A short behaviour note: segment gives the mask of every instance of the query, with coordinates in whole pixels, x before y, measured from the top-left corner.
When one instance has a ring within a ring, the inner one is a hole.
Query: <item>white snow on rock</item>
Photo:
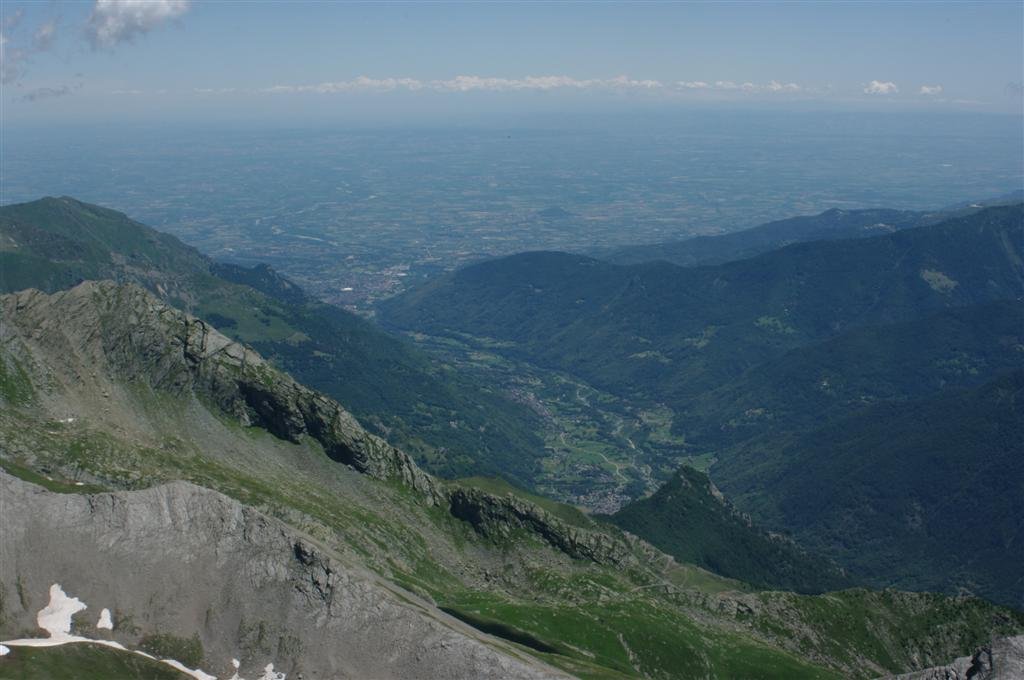
[[[38,612],[37,619],[39,627],[47,631],[51,639],[58,640],[70,637],[72,615],[88,608],[85,604],[76,598],[68,597],[60,585],[55,583],[50,587],[50,600],[48,605]]]
[[[264,669],[264,674],[257,680],[286,680],[286,675],[283,673],[278,673],[274,671],[274,667],[272,663],[269,663]]]
[[[199,669],[190,669],[180,662],[172,659],[158,659],[142,651],[129,649],[117,642],[106,640],[98,640],[70,634],[72,615],[87,608],[87,605],[76,598],[70,597],[65,593],[60,585],[55,583],[50,587],[50,600],[48,605],[37,613],[38,626],[49,633],[49,638],[30,638],[5,641],[0,646],[0,657],[8,654],[12,646],[39,647],[50,647],[73,643],[86,643],[100,645],[134,654],[166,664],[197,680],[217,680],[216,676],[211,675]],[[96,628],[112,629],[113,625],[109,609],[103,608]],[[272,664],[268,664],[260,680],[287,680],[284,673],[274,673]],[[242,680],[236,675],[240,664],[237,660],[231,659],[236,671],[232,680]]]
[[[174,668],[185,674],[190,676],[198,680],[218,680],[215,676],[206,673],[198,669],[189,669],[181,663],[175,660],[167,659],[162,659],[161,662]]]
[[[109,609],[105,608],[101,610],[101,612],[99,620],[95,626],[99,629],[113,630],[113,625]]]

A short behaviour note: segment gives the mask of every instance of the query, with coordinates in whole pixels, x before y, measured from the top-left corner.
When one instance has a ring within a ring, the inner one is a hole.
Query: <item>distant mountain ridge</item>
[[[708,267],[683,268],[662,262],[620,266],[565,253],[527,253],[471,265],[381,304],[381,318],[391,326],[436,334],[459,332],[517,343],[511,351],[577,374],[603,388],[670,401],[690,398],[773,356],[855,327],[909,320],[928,311],[1018,297],[1024,286],[1021,234],[1023,206],[991,208],[938,224],[867,239],[799,243],[752,258]]]
[[[683,266],[712,265],[750,257],[796,243],[809,241],[864,238],[909,228],[937,223],[951,218],[964,216],[983,208],[1018,203],[1024,200],[1024,190],[987,200],[965,202],[934,211],[920,211],[885,209],[830,209],[816,215],[799,216],[770,222],[747,229],[723,234],[693,237],[688,239],[645,245],[635,245],[599,250],[586,254],[616,264],[635,264],[660,260]]]
[[[863,238],[921,225],[925,214],[920,212],[883,209],[849,210],[834,208],[817,215],[789,218],[768,223],[741,231],[709,236],[697,236],[689,239],[646,245],[629,246],[592,253],[594,257],[616,264],[633,264],[661,260],[682,266],[712,265],[750,257],[795,243],[818,240]]]

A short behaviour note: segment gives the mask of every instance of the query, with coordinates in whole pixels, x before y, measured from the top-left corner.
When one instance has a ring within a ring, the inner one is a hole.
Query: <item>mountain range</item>
[[[717,235],[696,236],[685,240],[610,248],[586,253],[596,258],[617,264],[633,264],[661,260],[684,266],[709,265],[747,258],[799,242],[862,238],[894,232],[903,229],[937,223],[954,217],[966,215],[983,208],[1018,203],[1024,200],[1024,191],[1018,191],[992,199],[967,202],[949,206],[937,211],[917,211],[886,209],[846,209],[834,208],[816,215],[804,215],[770,222],[750,228]]]
[[[403,446],[433,471],[450,476],[496,472],[528,485],[543,445],[535,433],[535,417],[529,409],[425,356],[410,343],[380,331],[375,325],[338,307],[319,302],[265,265],[249,268],[214,262],[177,239],[134,221],[122,213],[62,197],[0,207],[0,291],[11,292],[30,287],[53,292],[89,279],[139,283],[168,303],[208,320],[234,339],[248,343],[305,382],[342,401],[378,433]]]
[[[836,325],[837,310],[798,309],[799,338],[772,343],[746,371],[719,367],[716,351],[696,369],[731,377],[701,401],[656,380],[622,391],[640,399],[676,399],[677,422],[719,456],[708,475],[683,468],[660,490],[608,517],[593,517],[494,478],[444,479],[420,468],[417,458],[450,475],[495,473],[529,484],[529,439],[501,448],[504,429],[529,432],[529,420],[505,405],[505,398],[360,318],[316,301],[271,270],[214,263],[191,249],[118,213],[64,198],[0,208],[0,303],[0,642],[0,677],[207,677],[523,677],[871,678],[938,667],[1023,631],[1009,556],[1019,542],[1020,435],[1019,302],[1004,293],[1019,282],[1019,208],[996,208],[886,236],[911,239],[855,251],[878,265],[898,246],[908,247],[884,279],[905,296]],[[509,260],[546,263],[525,296],[506,260],[469,268],[483,285],[492,265],[505,279],[504,314],[526,299],[536,312],[491,319],[489,328],[541,337],[544,323],[598,323],[602,309],[617,313],[651,283],[634,270],[575,256],[542,253]],[[754,428],[746,407],[734,427],[708,427],[737,400],[779,381],[820,380],[791,354],[809,348],[835,376],[836,397],[808,419],[784,399],[771,405],[781,422]],[[427,432],[445,432],[438,424],[481,422],[497,450],[470,447],[454,458],[456,438],[406,453],[395,443],[417,442],[418,429],[387,409],[429,396],[438,400],[420,408]],[[461,280],[457,272],[387,305],[388,320],[426,313],[432,296]],[[1010,609],[972,596],[848,588],[865,581],[949,590],[952,584],[1012,605]],[[873,356],[866,348],[891,336],[917,340],[922,358]],[[578,318],[558,320],[547,299],[565,300],[593,282]],[[738,308],[731,338],[753,358],[757,343],[739,332],[757,305]],[[884,376],[904,367],[916,373],[858,385],[854,360]],[[665,279],[711,271],[658,264],[638,267]],[[955,579],[931,565],[954,542],[972,547],[948,562]],[[983,274],[946,252],[957,238],[963,258],[983,258]],[[775,305],[796,285],[790,280],[756,304]],[[493,281],[474,289],[482,306],[503,287]],[[517,340],[506,351],[543,361],[528,342]],[[837,261],[830,245],[806,279]],[[901,578],[897,553],[924,576]],[[649,346],[675,336],[667,324],[647,338]],[[760,521],[786,528],[795,541],[761,529]],[[845,291],[846,309],[860,309],[861,296]],[[755,336],[775,325],[753,316]],[[949,279],[918,273],[912,268],[926,264]],[[327,387],[303,385],[302,370]],[[731,282],[748,277],[729,262]],[[350,411],[336,391],[363,405]],[[717,491],[722,479],[736,506]],[[406,379],[421,392],[399,393]],[[701,350],[723,337],[711,332]]]
[[[499,342],[509,355],[575,374],[612,393],[643,403],[665,403],[676,413],[671,427],[694,455],[712,458],[711,478],[745,512],[839,562],[853,576],[873,584],[918,588],[968,589],[1018,607],[1024,606],[1024,583],[1004,565],[1020,562],[1021,513],[1003,494],[973,493],[971,503],[933,500],[941,488],[955,497],[966,489],[963,482],[997,471],[1011,499],[1022,498],[1018,412],[1011,373],[1021,366],[1024,206],[1017,204],[967,210],[942,221],[871,237],[797,243],[748,258],[715,265],[681,267],[663,261],[624,266],[566,253],[528,253],[476,264],[439,278],[382,305],[382,318],[393,327],[438,335],[469,334]],[[965,426],[929,439],[929,424],[942,413],[951,421],[957,403]],[[901,437],[893,440],[875,425],[884,414]],[[983,559],[961,548],[976,541],[993,551]],[[859,472],[856,494],[848,482],[851,464]],[[934,474],[917,474],[924,461],[932,461]],[[796,501],[801,496],[824,504],[813,508]],[[802,474],[813,459],[815,476]]]
[[[974,598],[853,590],[814,597],[756,590],[670,558],[644,542],[557,504],[541,505],[512,491],[496,492],[431,477],[402,452],[362,429],[352,416],[329,397],[304,387],[203,321],[169,306],[134,284],[87,282],[53,295],[32,290],[1,296],[5,407],[0,414],[5,512],[3,531],[4,634],[29,636],[39,610],[68,594],[87,606],[69,617],[71,633],[87,640],[107,640],[191,667],[226,670],[234,658],[246,674],[269,664],[289,677],[558,677],[566,673],[583,677],[867,677],[935,665],[977,648],[992,634],[1024,629],[1021,615]],[[67,664],[62,647],[32,649],[12,644],[11,664]],[[101,606],[112,621],[109,629],[95,623]],[[116,663],[108,659],[78,658],[78,663]]]

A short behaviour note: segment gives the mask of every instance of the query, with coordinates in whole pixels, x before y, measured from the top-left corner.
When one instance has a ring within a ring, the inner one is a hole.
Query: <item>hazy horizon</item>
[[[1,10],[4,125],[29,122],[64,125],[100,120],[124,123],[161,121],[306,123],[329,120],[351,125],[387,121],[416,125],[450,116],[613,113],[702,109],[829,111],[989,112],[1021,115],[1024,5],[1011,2],[937,3],[652,3],[608,4],[390,3],[192,3],[185,0],[154,0],[143,3],[59,3],[5,2]]]

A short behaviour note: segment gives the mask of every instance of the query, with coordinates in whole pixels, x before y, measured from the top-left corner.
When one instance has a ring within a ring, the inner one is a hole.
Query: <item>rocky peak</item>
[[[379,480],[397,480],[423,493],[432,502],[442,500],[435,480],[420,470],[408,456],[362,428],[353,416],[334,401],[301,385],[286,374],[275,369],[256,352],[233,341],[202,320],[168,306],[138,285],[88,281],[70,290],[50,295],[31,289],[0,298],[4,321],[3,341],[18,339],[25,343],[45,347],[47,357],[64,356],[64,370],[74,379],[85,379],[88,374],[104,373],[130,384],[138,384],[179,395],[192,394],[247,426],[260,426],[280,438],[298,443],[305,435],[317,440],[329,457]]]

